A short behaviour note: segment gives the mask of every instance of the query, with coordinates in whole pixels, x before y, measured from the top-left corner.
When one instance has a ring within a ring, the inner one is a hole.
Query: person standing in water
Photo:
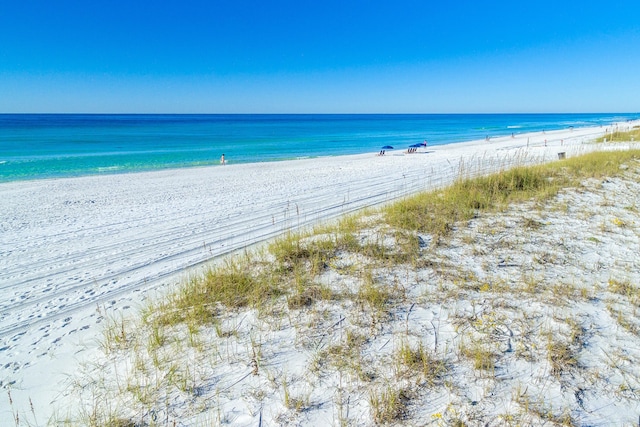
[[[222,154],[221,159],[220,157],[220,161],[221,165],[225,165],[226,161],[225,163],[225,154]]]

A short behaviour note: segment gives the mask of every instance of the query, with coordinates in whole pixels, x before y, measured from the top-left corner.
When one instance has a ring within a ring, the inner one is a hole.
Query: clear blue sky
[[[507,1],[270,0],[150,1],[123,0],[0,0],[0,112],[297,113],[413,113],[482,112],[640,112],[640,1],[539,0]]]

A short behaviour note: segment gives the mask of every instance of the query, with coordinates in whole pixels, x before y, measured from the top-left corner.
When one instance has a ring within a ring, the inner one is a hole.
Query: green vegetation
[[[333,226],[326,226],[310,233],[290,233],[270,244],[266,257],[246,253],[209,269],[201,276],[191,278],[180,290],[152,309],[160,323],[169,324],[184,322],[191,324],[213,323],[220,307],[236,309],[247,306],[261,308],[280,296],[288,295],[290,308],[308,307],[313,301],[331,298],[331,293],[313,283],[338,254],[347,252],[357,254],[369,259],[371,264],[388,263],[392,264],[416,262],[420,249],[418,237],[406,231],[426,232],[440,237],[451,231],[455,223],[471,219],[482,212],[500,210],[512,203],[533,199],[539,201],[547,200],[564,187],[579,184],[580,180],[592,177],[612,176],[619,172],[621,164],[640,157],[639,151],[621,151],[608,153],[597,152],[559,162],[536,166],[515,168],[485,177],[461,180],[445,189],[417,195],[384,208],[383,223],[373,224],[379,230],[373,237],[363,238],[358,235],[372,224],[357,217],[349,217]],[[370,270],[364,270],[362,276],[363,283],[356,295],[374,311],[381,312],[393,293],[375,284]],[[124,339],[125,331],[120,331],[121,335],[110,338],[117,341]],[[393,249],[385,243],[385,238],[394,243]],[[390,226],[394,231],[383,231]]]
[[[271,299],[282,295],[283,291],[278,276],[268,269],[254,271],[248,268],[246,263],[255,261],[251,256],[247,255],[243,258],[227,260],[223,265],[210,268],[201,276],[190,278],[179,291],[160,302],[158,306],[148,309],[156,315],[148,317],[162,325],[172,325],[182,322],[192,325],[196,325],[213,323],[220,307],[237,308],[248,306],[254,307],[261,306]]]
[[[409,400],[408,391],[389,387],[380,391],[372,391],[369,397],[369,401],[371,408],[371,417],[376,424],[388,424],[402,419],[406,408],[406,402]]]
[[[417,375],[421,375],[430,387],[442,381],[447,372],[448,368],[445,361],[437,358],[427,350],[421,343],[414,348],[405,342],[402,342],[395,355],[395,359],[398,364],[398,372],[400,376],[404,375],[408,377],[414,377]]]
[[[596,142],[613,142],[619,142],[640,141],[640,127],[637,126],[629,131],[613,131],[604,135],[604,136],[597,139]]]
[[[394,204],[385,209],[387,221],[392,226],[442,236],[448,234],[457,222],[470,220],[481,212],[502,210],[510,204],[533,199],[539,202],[543,202],[556,195],[561,188],[579,185],[580,180],[593,177],[614,176],[620,172],[620,165],[640,157],[640,151],[596,152],[558,162],[528,167],[518,167],[485,177],[458,180],[453,185],[442,190],[421,194]]]
[[[378,210],[355,215],[310,231],[286,234],[259,251],[242,253],[210,267],[200,275],[190,277],[177,291],[143,309],[141,322],[116,316],[108,319],[103,347],[107,352],[136,352],[125,378],[117,378],[120,395],[131,399],[122,406],[139,405],[122,415],[105,399],[94,399],[92,405],[105,405],[106,410],[84,409],[90,415],[78,424],[99,425],[156,425],[147,414],[158,407],[180,399],[193,402],[194,412],[216,405],[231,386],[216,376],[215,392],[200,400],[202,378],[210,378],[220,364],[237,368],[232,381],[256,380],[248,387],[247,403],[259,405],[271,396],[280,396],[285,419],[293,419],[314,406],[313,380],[335,385],[339,425],[348,424],[350,396],[359,396],[357,405],[368,405],[369,417],[377,424],[399,423],[416,406],[429,404],[433,396],[449,395],[469,385],[451,381],[460,362],[483,385],[473,393],[488,395],[509,361],[544,362],[552,380],[562,381],[580,369],[579,356],[586,340],[580,322],[553,319],[553,314],[573,302],[585,303],[595,291],[572,284],[545,282],[544,269],[556,262],[553,254],[539,252],[530,260],[528,269],[515,269],[520,261],[506,258],[495,268],[511,272],[499,277],[483,277],[480,271],[432,257],[439,242],[452,243],[454,230],[484,213],[503,211],[513,203],[544,204],[566,187],[579,187],[590,178],[612,177],[626,170],[620,167],[640,160],[640,151],[597,152],[544,165],[512,168],[490,176],[459,180],[447,188],[417,195]],[[537,419],[571,426],[571,418],[518,390],[513,401],[520,413],[504,416],[518,425],[534,424]],[[622,317],[620,301],[640,307],[639,287],[628,280],[611,278],[604,288],[618,300],[607,303],[609,312],[625,330],[638,333],[637,317]],[[308,356],[304,373],[284,374],[285,368],[269,362],[268,357],[285,350],[269,348],[269,340],[290,330],[291,346]],[[480,424],[472,415],[435,407],[434,421],[451,425]],[[518,234],[542,232],[548,223],[533,211],[515,221]],[[512,305],[534,301],[541,311],[530,317],[522,316]],[[478,253],[507,249],[516,243],[503,236],[495,240],[495,247],[479,248]],[[452,246],[474,246],[472,235],[459,238]],[[413,331],[408,327],[413,316],[423,320]],[[433,239],[430,247],[420,235],[429,234]],[[480,234],[490,234],[494,229],[485,225]],[[225,424],[220,416],[207,425]],[[588,239],[591,246],[600,242],[596,237]],[[172,425],[168,417],[157,425]],[[542,337],[542,326],[552,332]],[[440,332],[440,322],[448,323]]]

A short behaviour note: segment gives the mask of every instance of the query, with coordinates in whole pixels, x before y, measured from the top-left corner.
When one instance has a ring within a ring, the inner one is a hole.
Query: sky
[[[392,0],[254,0],[155,0],[0,0],[0,113],[482,113],[561,112],[640,112],[640,1],[540,0],[505,1],[481,0]]]

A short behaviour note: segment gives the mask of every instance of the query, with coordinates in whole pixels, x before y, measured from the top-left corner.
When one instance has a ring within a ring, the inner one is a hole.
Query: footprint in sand
[[[21,336],[26,334],[26,331],[23,331],[13,336],[11,340],[13,342],[17,341]]]

